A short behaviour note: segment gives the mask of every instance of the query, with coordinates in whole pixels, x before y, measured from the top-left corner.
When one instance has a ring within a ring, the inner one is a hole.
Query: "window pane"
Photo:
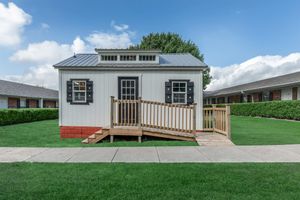
[[[185,83],[180,83],[180,87],[185,87]]]
[[[131,90],[131,94],[135,94],[135,91],[133,87]]]
[[[179,88],[177,87],[173,87],[173,92],[179,92]]]
[[[185,87],[181,87],[180,90],[180,92],[185,92],[186,90],[186,88]]]
[[[74,92],[74,100],[77,101],[85,101],[85,92]]]
[[[134,87],[134,81],[131,81],[131,87]]]
[[[175,94],[177,93],[173,94],[173,103],[185,103],[185,94]]]
[[[179,87],[179,83],[178,82],[174,82],[173,85],[173,87]]]

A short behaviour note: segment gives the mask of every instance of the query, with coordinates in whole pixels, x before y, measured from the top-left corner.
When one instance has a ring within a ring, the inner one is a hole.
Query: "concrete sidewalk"
[[[120,162],[131,163],[192,163],[231,162],[300,162],[300,145],[270,145],[268,146],[206,146],[184,147],[119,147],[67,148],[28,148],[0,147],[0,163],[23,162],[44,162],[67,163],[87,163],[91,162],[108,163],[116,163]]]

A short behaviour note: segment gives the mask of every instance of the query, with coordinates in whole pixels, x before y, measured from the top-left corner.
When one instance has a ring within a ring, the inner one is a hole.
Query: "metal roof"
[[[41,87],[35,86],[19,83],[9,81],[1,80],[0,81],[0,95],[3,96],[25,97],[37,98],[54,99],[58,99],[58,91]]]
[[[239,94],[243,92],[253,92],[258,90],[276,88],[280,88],[286,86],[290,86],[300,84],[300,72],[296,72],[294,73],[288,74],[271,78],[261,80],[244,84],[226,88],[214,91],[205,91],[204,93],[204,97],[213,97],[232,94]]]
[[[53,66],[56,68],[62,68],[66,69],[71,68],[97,68],[101,69],[101,67],[107,67],[111,68],[118,67],[123,67],[127,68],[136,67],[142,68],[153,67],[163,68],[164,67],[175,67],[182,68],[180,67],[203,68],[207,68],[207,65],[195,57],[188,53],[176,53],[172,54],[159,54],[159,64],[147,63],[125,63],[127,64],[119,63],[99,63],[98,58],[98,54],[77,54],[58,63]]]
[[[145,49],[105,49],[95,48],[95,51],[98,53],[125,53],[123,52],[130,53],[161,53],[161,50],[155,49],[143,50]]]

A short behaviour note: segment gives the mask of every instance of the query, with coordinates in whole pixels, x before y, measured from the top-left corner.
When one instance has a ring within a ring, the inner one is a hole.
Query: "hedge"
[[[29,108],[25,109],[0,109],[0,125],[7,125],[21,123],[37,121],[52,119],[57,119],[58,117],[58,109],[38,108],[32,109]]]
[[[265,117],[272,118],[287,119],[300,120],[300,101],[298,100],[296,101],[271,101],[267,102],[247,103],[231,104],[231,114],[233,115],[244,116],[248,116]]]

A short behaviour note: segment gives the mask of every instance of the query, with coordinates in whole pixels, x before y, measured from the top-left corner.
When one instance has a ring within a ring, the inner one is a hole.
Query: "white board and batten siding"
[[[194,81],[194,102],[197,103],[197,116],[196,130],[202,130],[202,111],[203,107],[202,76],[202,72],[198,70],[199,71],[134,71],[136,72],[128,71],[83,71],[59,70],[60,94],[60,121],[59,119],[60,126],[94,126],[105,127],[110,125],[110,96],[118,97],[118,77],[138,77],[139,81],[139,95],[142,99],[163,102],[165,102],[165,83],[171,79],[186,80]],[[90,79],[93,83],[93,102],[88,105],[72,105],[66,101],[66,82],[71,79]]]

